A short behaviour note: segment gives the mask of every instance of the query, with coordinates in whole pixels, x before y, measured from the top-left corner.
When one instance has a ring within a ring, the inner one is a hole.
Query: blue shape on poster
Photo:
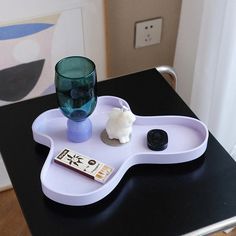
[[[14,39],[22,37],[36,33],[44,30],[48,28],[53,26],[55,24],[43,23],[29,23],[25,24],[22,24],[7,26],[0,27],[0,40],[3,40]]]

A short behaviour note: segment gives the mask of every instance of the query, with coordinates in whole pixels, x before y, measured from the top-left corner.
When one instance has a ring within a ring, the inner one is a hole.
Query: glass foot
[[[67,124],[67,136],[69,141],[76,142],[83,142],[89,139],[92,135],[92,124],[89,118],[86,118],[85,120],[77,122],[72,120],[68,119]]]

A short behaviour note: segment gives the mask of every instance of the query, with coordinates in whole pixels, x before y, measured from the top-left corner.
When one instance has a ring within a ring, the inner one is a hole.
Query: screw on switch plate
[[[145,20],[147,21],[137,22],[135,25],[135,48],[138,48],[156,44],[160,43],[161,39],[162,23],[162,18],[155,18],[157,19]]]

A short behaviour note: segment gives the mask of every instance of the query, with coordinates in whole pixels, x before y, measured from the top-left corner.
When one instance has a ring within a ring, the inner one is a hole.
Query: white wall
[[[183,0],[182,3],[181,14],[180,19],[179,30],[177,40],[175,56],[174,63],[174,67],[176,70],[178,77],[178,86],[177,91],[184,101],[189,105],[190,105],[193,80],[194,68],[200,31],[202,13],[203,9],[203,4],[204,0]]]
[[[0,155],[0,191],[3,191],[12,187],[11,182],[8,176],[8,174],[5,168],[5,166],[2,159],[1,154]]]

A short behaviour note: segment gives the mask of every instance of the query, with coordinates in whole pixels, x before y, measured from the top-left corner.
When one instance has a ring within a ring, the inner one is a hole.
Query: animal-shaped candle
[[[118,139],[120,143],[126,143],[130,141],[130,137],[132,132],[132,127],[133,123],[135,120],[136,119],[134,114],[129,110],[125,107],[121,108],[113,108],[109,115],[109,118],[106,125],[106,131],[108,135],[109,139]]]

